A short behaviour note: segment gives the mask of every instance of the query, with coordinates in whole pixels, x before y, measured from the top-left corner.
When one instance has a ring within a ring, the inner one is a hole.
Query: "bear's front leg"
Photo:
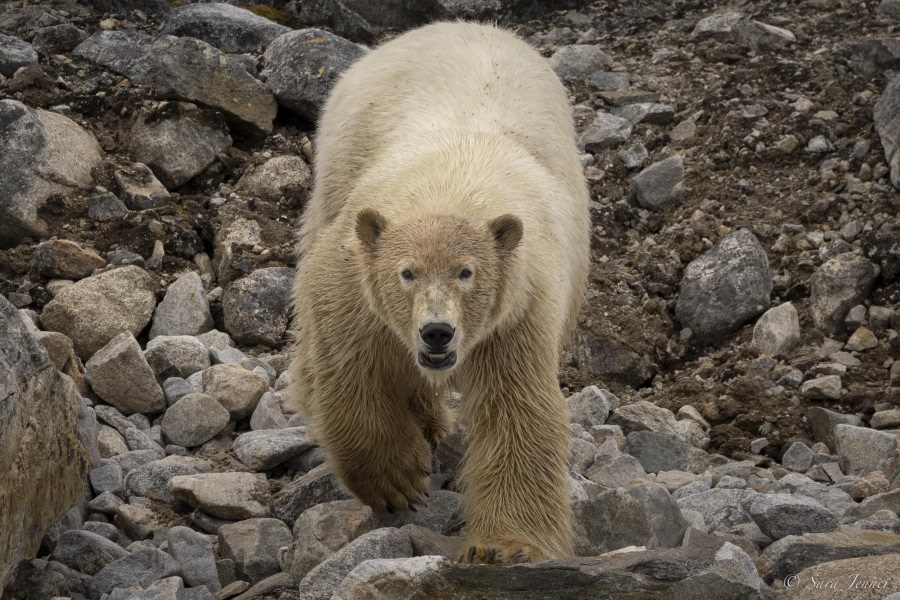
[[[533,354],[507,351],[512,347],[488,340],[469,360],[461,390],[463,394],[463,413],[469,433],[468,447],[461,475],[467,531],[458,559],[464,562],[506,564],[564,557],[572,554],[571,511],[567,489],[567,466],[570,450],[570,432],[565,404],[556,379],[556,358],[551,351],[535,349]]]
[[[422,434],[421,428],[406,404],[384,394],[382,386],[370,381],[354,383],[353,378],[347,376],[330,378],[316,386],[312,423],[315,434],[325,453],[330,466],[349,491],[361,501],[379,512],[403,512],[425,504],[431,467],[431,449]]]

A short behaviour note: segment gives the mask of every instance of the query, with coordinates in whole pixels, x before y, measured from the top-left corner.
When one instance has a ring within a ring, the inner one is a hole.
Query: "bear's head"
[[[403,342],[424,374],[434,380],[444,378],[497,323],[508,282],[508,274],[523,232],[523,225],[518,217],[508,214],[488,220],[473,220],[450,215],[429,215],[391,223],[375,209],[364,209],[357,214],[356,234],[361,244],[366,266],[363,284],[365,293],[372,308]]]

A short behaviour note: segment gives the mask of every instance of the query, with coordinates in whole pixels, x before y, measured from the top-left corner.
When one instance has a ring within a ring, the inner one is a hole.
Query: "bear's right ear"
[[[377,247],[379,238],[387,226],[387,220],[375,209],[368,208],[360,211],[357,216],[356,231],[356,235],[366,249],[373,252]]]

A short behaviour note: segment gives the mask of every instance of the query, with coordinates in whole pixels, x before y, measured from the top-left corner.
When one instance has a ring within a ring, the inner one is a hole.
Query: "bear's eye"
[[[472,276],[472,270],[467,267],[461,270],[459,274],[459,279],[464,281],[468,281]]]
[[[415,280],[415,276],[411,270],[412,269],[406,268],[401,272],[401,276],[405,282],[410,282],[414,280]]]

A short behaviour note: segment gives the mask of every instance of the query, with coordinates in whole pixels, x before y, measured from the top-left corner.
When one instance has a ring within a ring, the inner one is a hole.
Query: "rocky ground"
[[[46,532],[37,549],[0,552],[0,585],[9,580],[2,598],[652,598],[883,598],[900,590],[900,219],[900,78],[900,1],[600,2],[554,11],[539,1],[423,2],[396,12],[366,1],[187,5],[156,0],[7,1],[0,6],[0,363],[12,370],[0,427],[0,477],[23,487],[41,468],[15,456],[6,411],[17,398],[52,389],[72,401],[64,426],[77,431],[93,463],[68,452],[68,461],[88,475],[83,499]],[[497,18],[541,50],[570,89],[592,198],[592,268],[589,292],[560,379],[572,413],[571,486],[579,559],[503,568],[452,564],[461,529],[454,475],[464,448],[464,431],[453,434],[437,451],[430,505],[412,516],[376,516],[340,491],[299,417],[284,410],[288,296],[293,273],[292,239],[310,187],[313,121],[337,74],[374,44],[430,18]],[[23,417],[15,439],[52,435]],[[59,484],[58,500],[70,506],[81,475]],[[838,582],[836,596],[814,586],[813,579]],[[0,508],[15,507],[14,494],[0,490]],[[73,381],[48,377],[47,361]]]

